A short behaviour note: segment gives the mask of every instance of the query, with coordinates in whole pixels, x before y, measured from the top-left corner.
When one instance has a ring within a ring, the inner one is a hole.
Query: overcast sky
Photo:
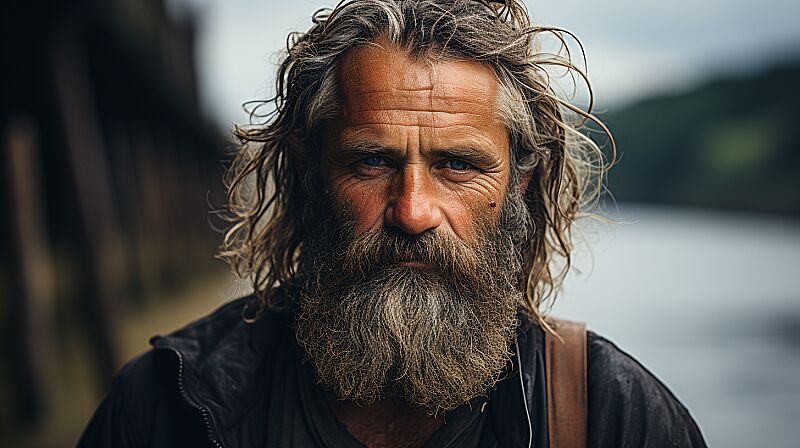
[[[583,42],[587,51],[588,70],[599,105],[602,109],[626,103],[651,94],[684,89],[715,75],[754,71],[794,55],[800,57],[800,0],[676,0],[666,1],[632,0],[599,1],[595,0],[538,0],[526,2],[536,23],[563,27],[575,33]],[[270,94],[279,50],[284,46],[288,31],[308,29],[311,13],[319,8],[332,6],[336,3],[313,0],[168,0],[168,5],[174,12],[188,7],[197,15],[199,28],[197,50],[201,101],[209,115],[223,128],[228,129],[233,122],[243,122],[247,120],[240,103]]]

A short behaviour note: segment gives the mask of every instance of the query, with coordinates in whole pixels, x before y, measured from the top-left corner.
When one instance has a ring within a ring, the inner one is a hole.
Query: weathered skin
[[[412,235],[432,230],[451,232],[466,242],[473,242],[477,230],[497,222],[509,180],[509,145],[507,131],[496,113],[497,81],[490,67],[474,62],[433,62],[412,59],[405,51],[380,39],[375,45],[353,51],[344,58],[338,72],[341,115],[326,127],[323,143],[322,175],[338,207],[350,206],[358,234],[387,225]],[[356,438],[369,447],[421,446],[442,424],[442,417],[434,418],[401,402],[384,400],[368,407],[360,407],[350,402],[333,400],[334,412]],[[408,263],[413,267],[426,268],[416,263]]]
[[[342,113],[326,130],[323,146],[323,176],[339,207],[347,203],[353,207],[357,233],[383,226],[395,227],[409,234],[418,234],[434,228],[452,232],[464,241],[472,241],[476,228],[497,220],[500,207],[490,207],[491,201],[501,205],[509,180],[509,146],[507,130],[496,114],[497,80],[490,67],[476,62],[433,62],[411,59],[403,49],[379,41],[376,45],[355,50],[344,58],[338,72]],[[357,147],[364,143],[372,147],[367,151]]]

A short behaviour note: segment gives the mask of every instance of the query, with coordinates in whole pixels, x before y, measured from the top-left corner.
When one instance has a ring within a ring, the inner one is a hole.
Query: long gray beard
[[[451,410],[477,396],[485,394],[498,379],[511,357],[510,347],[517,327],[517,309],[521,301],[520,283],[522,239],[527,238],[527,211],[520,195],[506,197],[498,228],[482,230],[473,248],[450,233],[438,231],[417,235],[408,235],[384,229],[353,237],[352,224],[344,218],[332,214],[312,231],[301,262],[299,276],[302,280],[295,336],[316,370],[318,381],[341,398],[367,405],[386,397],[399,398],[434,413]],[[431,265],[431,269],[400,266],[405,260]]]

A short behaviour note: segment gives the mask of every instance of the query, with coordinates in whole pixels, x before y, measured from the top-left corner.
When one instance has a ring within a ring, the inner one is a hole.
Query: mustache
[[[438,230],[432,230],[416,235],[411,235],[392,228],[383,227],[354,237],[341,257],[341,265],[346,274],[367,277],[381,271],[396,267],[401,263],[416,263],[424,265],[434,271],[447,276],[454,276],[459,273],[474,274],[478,271],[476,251],[478,241],[473,245],[466,243],[454,235]]]

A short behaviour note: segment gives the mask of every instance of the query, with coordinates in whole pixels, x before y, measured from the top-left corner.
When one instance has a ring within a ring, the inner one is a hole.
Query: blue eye
[[[469,169],[472,168],[472,165],[466,162],[459,160],[449,160],[446,165],[449,165],[449,169],[450,168],[457,171],[464,171]]]
[[[380,166],[384,164],[384,160],[383,157],[377,156],[372,156],[370,157],[364,158],[361,162],[365,165],[372,167],[376,167]]]

